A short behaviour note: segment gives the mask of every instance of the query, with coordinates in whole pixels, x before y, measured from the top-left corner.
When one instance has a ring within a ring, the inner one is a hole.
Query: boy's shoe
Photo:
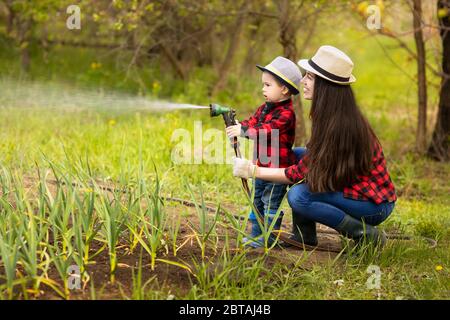
[[[313,246],[317,246],[318,242],[317,237],[316,226],[316,222],[293,213],[293,224],[292,231],[293,235],[289,238],[297,242],[302,243],[306,245]],[[293,245],[284,241],[280,246],[285,247],[292,247]]]
[[[251,219],[248,220],[251,222],[251,232],[249,236],[250,237],[244,237],[243,240],[244,245],[253,247],[255,248],[261,246],[258,242],[256,242],[253,240],[251,239],[255,239],[262,234],[262,232],[259,224],[257,220]]]
[[[364,224],[361,220],[353,218],[353,217],[347,214],[344,217],[344,218],[340,224],[336,228],[337,231],[343,235],[352,239],[355,240],[357,246],[361,245],[363,242],[370,243],[374,244],[376,246],[383,247],[386,242],[386,236],[384,232],[380,232],[377,228],[369,224]]]
[[[252,224],[252,231],[249,237],[245,237],[243,238],[243,242],[245,246],[249,246],[253,248],[257,248],[265,246],[264,245],[264,239],[262,236],[258,238],[256,238],[262,234],[262,232],[257,220],[250,220]],[[273,231],[280,230],[282,221],[283,213],[284,212],[281,212],[272,230]],[[275,242],[276,238],[272,233],[269,237],[268,242],[268,246],[270,246]],[[273,218],[269,218],[268,221],[268,226],[272,225]]]

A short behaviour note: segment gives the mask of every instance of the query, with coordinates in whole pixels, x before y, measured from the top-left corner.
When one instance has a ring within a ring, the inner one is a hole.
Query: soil
[[[140,257],[142,257],[142,285],[154,276],[154,280],[145,288],[153,288],[168,295],[183,296],[188,293],[196,279],[189,271],[178,266],[157,260],[154,270],[151,270],[151,264],[150,255],[143,250],[141,255],[141,248],[138,244],[131,252],[129,243],[120,243],[117,252],[119,263],[115,275],[115,282],[111,284],[109,256],[107,248],[95,257],[93,263],[86,267],[90,280],[84,283],[84,288],[70,291],[70,299],[91,299],[90,288],[93,282],[96,293],[95,299],[121,299],[132,296],[133,288],[133,268],[136,275]],[[171,244],[159,252],[157,258],[181,263],[189,266],[192,270],[195,261],[201,261],[201,250],[198,243],[195,239],[192,227],[199,225],[199,219],[194,208],[184,206],[178,203],[166,203],[165,209],[170,218],[177,219],[180,214],[182,218],[177,241],[179,249],[174,257]],[[336,256],[341,247],[340,238],[334,231],[322,225],[318,225],[318,237],[321,248],[330,248],[330,251],[309,251],[305,262],[301,264],[301,269],[308,269],[317,264],[325,263]],[[215,248],[209,245],[205,253],[205,260],[213,265],[224,247],[225,233],[229,237],[229,249],[238,251],[243,249],[236,248],[236,231],[231,228],[229,223],[223,215],[218,221],[216,231],[219,239]],[[266,263],[268,268],[278,263],[294,266],[295,262],[304,251],[297,248],[284,248],[274,247],[267,256]],[[31,297],[37,299],[63,299],[54,290],[42,283],[40,293]],[[249,259],[253,259],[264,254],[264,248],[250,250],[246,255]],[[56,281],[62,286],[62,282],[56,269],[52,266],[48,273],[49,278]],[[91,254],[97,252],[104,244],[94,241],[91,245]],[[24,187],[31,189],[35,182],[30,178],[25,180]],[[288,218],[281,228],[284,230],[292,230]],[[54,191],[56,186],[49,184],[50,191]],[[227,206],[228,212],[233,212],[233,206]],[[3,269],[0,265],[0,274],[5,274]],[[168,297],[159,297],[163,299]]]

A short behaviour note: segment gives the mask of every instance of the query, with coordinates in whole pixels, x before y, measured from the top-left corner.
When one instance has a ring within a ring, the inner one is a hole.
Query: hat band
[[[266,69],[274,74],[286,82],[290,85],[295,89],[298,90],[298,86],[294,84],[291,80],[284,76],[281,72],[271,65],[268,65],[264,67]]]
[[[314,69],[330,79],[341,82],[348,82],[350,79],[350,77],[341,77],[331,73],[323,69],[315,63],[311,60],[313,59],[309,59],[308,62]]]

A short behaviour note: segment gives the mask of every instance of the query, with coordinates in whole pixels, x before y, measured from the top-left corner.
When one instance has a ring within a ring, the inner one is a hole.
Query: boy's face
[[[303,95],[304,99],[308,100],[312,100],[313,96],[314,88],[314,84],[315,76],[313,73],[307,72],[306,71],[306,75],[302,78],[301,82],[303,85]]]
[[[267,102],[276,102],[284,100],[290,97],[289,93],[289,89],[285,86],[280,84],[273,75],[268,72],[262,72],[262,85],[263,83],[262,92],[264,97]]]

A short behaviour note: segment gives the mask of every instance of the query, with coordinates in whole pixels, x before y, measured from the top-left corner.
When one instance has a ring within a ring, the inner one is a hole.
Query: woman
[[[355,240],[358,244],[365,239],[377,245],[383,245],[386,237],[374,227],[384,221],[392,212],[396,199],[395,189],[386,168],[386,163],[381,146],[373,130],[357,106],[350,84],[356,80],[352,74],[353,62],[345,53],[331,46],[321,46],[312,59],[299,61],[300,67],[306,70],[306,76],[302,79],[304,99],[312,100],[310,115],[312,126],[311,138],[306,148],[297,148],[295,151],[299,159],[297,164],[284,169],[258,167],[245,159],[234,159],[233,175],[245,178],[255,177],[261,179],[280,183],[293,184],[288,193],[288,202],[292,209],[293,219],[293,239],[309,245],[317,245],[316,222],[322,223]]]

